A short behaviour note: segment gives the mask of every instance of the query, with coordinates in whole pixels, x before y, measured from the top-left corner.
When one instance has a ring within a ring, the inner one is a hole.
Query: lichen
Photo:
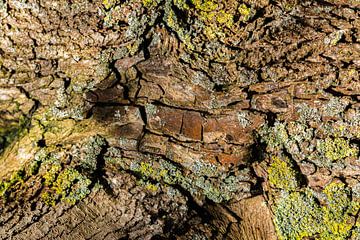
[[[91,137],[83,144],[79,150],[81,152],[78,152],[76,157],[78,158],[80,167],[84,170],[89,174],[91,174],[97,169],[98,161],[98,157],[106,143],[104,138],[98,135],[96,135]]]
[[[238,10],[242,17],[242,21],[244,21],[245,22],[249,20],[251,16],[251,8],[247,7],[246,4],[241,4],[238,9]]]
[[[191,194],[198,197],[204,196],[213,201],[218,203],[230,200],[232,198],[239,192],[246,195],[244,192],[250,192],[251,184],[247,182],[252,180],[249,178],[250,172],[245,170],[241,171],[237,176],[220,175],[218,180],[210,176],[215,176],[216,169],[215,171],[213,164],[196,164],[193,169],[194,173],[186,175],[177,167],[168,161],[160,160],[157,162],[144,162],[146,161],[138,162],[131,162],[129,170],[137,174],[140,179],[145,182],[149,182],[153,184],[153,182],[169,185],[178,185],[189,192]],[[126,169],[126,166],[121,166]],[[112,162],[116,162],[113,159]]]
[[[51,205],[55,205],[59,201],[64,201],[72,205],[86,197],[90,192],[90,186],[92,182],[89,178],[82,174],[77,170],[72,167],[68,167],[62,170],[60,164],[56,163],[51,165],[50,170],[46,172],[43,176],[44,182],[44,186],[47,186],[46,190],[42,193],[41,198],[46,204]]]
[[[193,39],[199,33],[194,33],[198,31],[210,40],[214,40],[217,38],[222,39],[226,37],[226,32],[234,26],[234,14],[236,14],[236,9],[232,10],[226,7],[227,2],[207,0],[194,0],[188,1],[180,0],[166,1],[164,20],[167,25],[174,31],[189,50],[194,50]],[[184,21],[196,25],[196,30],[194,29],[183,26]],[[180,9],[179,13],[184,13],[186,17],[178,17],[176,12],[172,9]]]
[[[55,206],[56,204],[56,200],[54,196],[54,195],[49,192],[43,192],[45,193],[41,194],[41,199],[46,205],[51,206]]]
[[[61,200],[65,200],[68,203],[73,205],[77,201],[82,199],[90,193],[89,187],[91,183],[91,180],[87,178],[76,170],[72,168],[68,168],[61,172],[56,180],[53,185],[52,189],[58,197],[61,197]]]
[[[345,187],[344,183],[333,182],[326,186],[323,192],[326,196],[327,204],[322,208],[323,214],[323,222],[324,230],[320,234],[320,238],[325,240],[342,239],[346,239],[350,236],[355,220],[352,216],[358,212],[360,205],[360,203],[355,201],[351,201],[350,195],[351,193],[349,189]]]
[[[143,0],[142,2],[145,7],[150,8],[155,6],[159,3],[157,1],[153,0]]]
[[[324,39],[324,44],[334,46],[340,41],[343,36],[345,32],[344,30],[340,30],[336,31],[332,33]]]
[[[264,126],[259,132],[262,137],[262,141],[264,141],[267,145],[269,149],[274,151],[279,150],[284,147],[284,146],[289,140],[289,136],[287,132],[286,123],[276,122],[275,123],[273,127]]]
[[[237,113],[237,118],[239,123],[241,127],[245,128],[249,126],[251,123],[251,119],[250,121],[249,114],[247,112],[243,111]]]
[[[194,49],[194,47],[191,42],[190,36],[178,23],[179,21],[174,11],[171,6],[170,2],[167,2],[166,5],[165,9],[164,20],[168,27],[169,27],[174,30],[177,34],[180,40],[184,43],[186,47],[192,50]]]
[[[142,186],[147,190],[153,193],[157,192],[160,188],[160,184],[158,183],[153,183],[150,181],[141,179],[137,181],[137,185]]]
[[[15,189],[17,184],[22,184],[24,181],[25,175],[25,171],[22,169],[19,170],[13,173],[9,179],[0,181],[0,196],[5,200],[7,199],[9,194]]]
[[[107,8],[107,10],[113,7],[117,2],[117,0],[103,0],[103,2],[102,2],[106,10]]]
[[[196,161],[189,167],[190,169],[195,175],[200,176],[209,176],[207,177],[215,176],[217,171],[217,169],[216,165],[198,160],[199,161]]]
[[[229,28],[231,28],[233,25],[234,24],[233,15],[224,11],[225,10],[221,10],[216,17],[217,22],[226,26]]]
[[[274,210],[275,217],[274,222],[280,239],[300,240],[306,237],[314,237],[317,239],[329,240],[336,239],[340,240],[350,238],[355,221],[354,215],[359,211],[359,202],[351,200],[351,191],[346,187],[344,183],[338,182],[332,182],[324,188],[323,193],[326,201],[324,205],[320,205],[316,199],[314,192],[307,189],[296,192],[283,192],[283,195],[278,200],[275,205]]]
[[[293,168],[288,158],[285,158],[281,159],[275,156],[272,158],[272,162],[268,170],[269,177],[269,181],[272,186],[276,188],[287,190],[287,191],[294,190],[299,187],[299,184],[297,178],[297,173]]]
[[[295,105],[296,111],[299,117],[298,121],[303,122],[311,121],[320,122],[321,116],[320,112],[319,112],[318,108],[309,106],[308,104],[304,103],[298,103],[296,104]]]
[[[104,139],[98,135],[87,138],[83,143],[73,146],[70,153],[65,151],[62,147],[50,146],[42,147],[35,155],[33,160],[25,164],[24,168],[14,173],[11,177],[0,182],[0,194],[6,201],[9,195],[16,197],[16,199],[21,198],[21,191],[15,192],[19,188],[30,178],[39,182],[42,184],[41,188],[40,199],[45,203],[51,206],[61,201],[67,202],[72,205],[86,197],[90,192],[95,182],[95,172],[98,168],[98,157],[106,143]],[[69,155],[71,153],[71,159]]]
[[[320,231],[319,226],[322,217],[322,213],[321,209],[316,202],[311,192],[307,191],[298,192],[285,193],[276,204],[274,211],[275,216],[274,221],[280,240],[300,240],[305,237],[309,237]]]
[[[338,138],[330,139],[332,138],[327,138],[324,140],[319,140],[317,146],[318,151],[321,153],[323,157],[330,161],[337,161],[343,159],[347,157],[355,156],[358,154],[358,150],[356,147],[352,147],[349,142],[350,141],[343,139],[345,138]]]
[[[50,168],[43,176],[45,186],[49,186],[53,184],[53,183],[56,179],[57,174],[61,171],[62,168],[60,164],[58,163],[54,164],[52,164]]]

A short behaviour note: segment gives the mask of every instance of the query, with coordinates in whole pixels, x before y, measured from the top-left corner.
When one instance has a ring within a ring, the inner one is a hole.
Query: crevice
[[[106,179],[106,169],[105,171],[106,164],[104,156],[107,151],[109,147],[109,146],[106,140],[105,142],[105,146],[103,146],[100,152],[97,157],[97,162],[95,171],[90,175],[91,183],[88,189],[93,189],[96,183],[100,183],[103,187],[105,192],[111,196],[114,197],[115,195],[113,190],[110,185]]]

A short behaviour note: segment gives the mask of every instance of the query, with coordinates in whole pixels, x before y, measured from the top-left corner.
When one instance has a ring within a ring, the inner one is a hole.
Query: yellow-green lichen
[[[215,3],[217,2],[206,0],[191,0],[191,2],[195,7],[197,9],[206,12],[210,12],[214,11],[218,8],[218,4]]]
[[[241,4],[238,9],[238,10],[242,17],[242,20],[246,22],[247,21],[250,19],[251,15],[251,8],[247,7],[245,4]]]
[[[81,200],[85,197],[90,193],[90,188],[91,180],[77,170],[72,167],[67,166],[62,168],[60,161],[51,155],[43,159],[39,174],[41,174],[44,181],[43,183],[46,188],[44,193],[42,193],[41,198],[46,204],[51,206],[56,204],[56,202],[60,201],[64,201],[70,204],[75,204],[77,200]]]
[[[149,177],[154,176],[154,174],[155,170],[153,168],[149,163],[145,162],[141,162],[140,165],[139,171],[141,175],[145,177]]]
[[[87,178],[76,170],[72,168],[68,168],[61,172],[58,176],[56,180],[53,184],[49,193],[53,194],[51,198],[63,200],[70,204],[75,204],[77,201],[82,199],[90,193],[89,187],[91,183],[91,180]]]
[[[156,185],[151,183],[147,183],[149,184],[146,184],[146,189],[153,192],[155,192],[160,188]]]
[[[212,1],[192,0],[192,4],[193,3],[199,19],[203,21],[208,21],[214,23],[209,25],[209,26],[214,29],[218,28],[214,24],[219,23],[217,24],[228,26],[226,27],[231,27],[233,24],[233,15],[229,13],[224,10],[218,10],[218,4]]]
[[[297,174],[296,172],[293,168],[289,160],[290,159],[285,158],[281,159],[278,157],[272,157],[272,162],[268,170],[269,177],[269,181],[272,186],[276,188],[287,190],[295,190],[299,185],[298,181],[297,180]]]
[[[211,27],[207,26],[204,28],[204,33],[209,40],[215,39],[217,35],[216,34],[214,31],[215,30]]]
[[[158,4],[157,1],[153,0],[143,0],[142,2],[145,7],[150,8],[156,6]]]
[[[53,164],[50,168],[43,176],[45,186],[49,186],[53,184],[53,183],[56,179],[56,177],[60,171],[61,170],[61,166],[58,162],[57,164]]]
[[[51,180],[52,182],[46,184],[51,185],[41,196],[42,201],[43,200],[45,204],[52,206],[55,205],[58,200],[64,201],[72,205],[86,197],[90,192],[89,187],[91,183],[91,180],[81,174],[76,170],[72,168],[68,168],[61,172],[60,172],[58,176],[52,175]],[[58,169],[58,167],[55,168]]]
[[[244,181],[250,180],[245,177],[247,173],[244,169],[243,175],[235,176],[221,176],[221,181],[216,181],[216,178],[213,179],[209,176],[218,176],[219,172],[212,164],[202,163],[195,163],[190,169],[192,174],[185,176],[184,173],[175,166],[167,161],[159,160],[159,162],[131,162],[129,170],[137,174],[142,182],[154,184],[153,182],[173,185],[175,184],[180,186],[196,196],[204,195],[209,199],[217,203],[230,200],[238,191],[244,187]],[[149,185],[150,189],[156,189]],[[248,189],[250,192],[250,185],[248,185]]]
[[[148,181],[145,181],[141,180],[137,182],[140,185],[146,187],[144,188],[151,192],[157,192],[159,190],[160,184],[158,183],[155,184]]]
[[[41,200],[48,205],[53,205],[60,201],[64,201],[70,204],[74,204],[78,201],[86,197],[90,192],[93,181],[94,173],[97,169],[98,165],[98,156],[106,143],[102,137],[96,135],[91,137],[86,141],[80,145],[73,145],[71,154],[72,157],[70,162],[69,155],[65,153],[65,150],[54,146],[44,147],[36,153],[33,161],[26,164],[24,170],[15,174],[8,180],[0,183],[0,193],[6,197],[12,192],[18,197],[22,196],[17,194],[15,187],[24,181],[30,178],[37,179],[42,183],[42,187]]]
[[[327,138],[324,140],[319,141],[318,145],[317,147],[320,153],[328,160],[332,161],[336,161],[352,156],[356,156],[358,152],[358,149],[354,147],[350,146],[350,145],[349,141],[344,139],[345,138],[338,138],[330,139],[332,138]]]
[[[323,214],[323,224],[325,227],[324,231],[320,233],[320,239],[327,240],[337,240],[346,239],[350,236],[355,220],[353,216],[358,212],[360,204],[355,201],[351,201],[350,194],[351,194],[349,189],[345,187],[345,184],[340,182],[333,182],[326,186],[323,192],[326,196],[327,204],[322,208]]]
[[[16,185],[21,184],[24,182],[25,175],[25,171],[21,169],[21,170],[14,172],[9,179],[0,181],[0,196],[4,199],[6,200],[8,196],[11,192],[13,190],[16,188]]]
[[[50,206],[54,206],[56,204],[56,200],[54,196],[54,195],[49,192],[45,192],[41,195],[41,199],[46,205]]]
[[[216,16],[216,21],[221,24],[225,24],[226,26],[230,28],[233,24],[233,16],[231,14],[227,13],[223,10],[221,10]]]
[[[333,182],[326,186],[323,192],[326,201],[323,205],[319,204],[313,191],[308,190],[304,190],[297,192],[284,192],[275,205],[274,210],[275,217],[274,221],[280,240],[300,240],[306,237],[325,240],[340,240],[347,239],[351,236],[355,221],[354,215],[359,211],[359,203],[351,199],[351,192],[342,182]]]
[[[187,33],[186,33],[185,29],[181,27],[178,23],[178,20],[176,15],[171,6],[168,6],[164,16],[164,21],[165,19],[166,24],[176,32],[180,40],[185,44],[188,49],[193,50],[194,50],[194,46],[192,45],[190,35]]]
[[[300,240],[305,237],[309,237],[315,234],[320,231],[319,226],[320,221],[321,223],[322,214],[321,209],[316,202],[311,192],[307,191],[298,192],[285,193],[276,204],[274,211],[275,216],[274,220],[277,232],[280,240]]]
[[[227,2],[204,0],[192,0],[188,1],[182,0],[175,0],[166,3],[164,19],[167,25],[174,30],[180,39],[190,50],[194,50],[192,35],[195,39],[197,37],[193,34],[195,29],[185,27],[184,22],[189,23],[195,21],[199,31],[210,40],[214,40],[216,38],[222,39],[226,37],[226,28],[231,28],[234,24],[234,16],[236,13],[236,8],[233,10],[227,6]],[[174,7],[180,10],[179,13],[183,14],[182,17],[178,17],[177,12],[174,12]],[[238,4],[234,3],[230,3],[233,4]]]
[[[102,2],[105,8],[105,9],[109,9],[114,6],[117,2],[117,0],[103,0],[103,2]]]
[[[264,136],[262,137],[263,141],[265,141],[270,151],[275,151],[279,150],[285,146],[288,142],[290,137],[289,136],[287,130],[287,125],[284,123],[279,122],[275,122],[274,126],[272,127],[264,126],[260,131],[260,135]]]

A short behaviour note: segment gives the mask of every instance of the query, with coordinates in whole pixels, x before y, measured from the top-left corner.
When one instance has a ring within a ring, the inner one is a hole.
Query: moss
[[[324,140],[319,141],[317,148],[322,155],[328,160],[333,161],[337,161],[346,158],[346,157],[355,156],[357,155],[358,151],[355,147],[351,147],[349,141],[344,139],[345,138],[338,138],[330,139],[332,138],[327,138]]]
[[[299,187],[299,184],[297,180],[297,173],[293,168],[288,158],[281,159],[277,157],[273,157],[272,162],[268,170],[269,177],[269,181],[272,186],[276,188],[287,190],[294,190]]]

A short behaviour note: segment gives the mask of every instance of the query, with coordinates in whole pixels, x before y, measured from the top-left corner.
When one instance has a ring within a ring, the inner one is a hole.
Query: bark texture
[[[0,0],[0,180],[0,239],[242,239],[246,240],[273,239],[360,239],[360,159],[359,155],[360,123],[360,2],[356,0],[318,0],[314,1],[278,0],[213,1],[209,0],[108,0],[101,1],[75,0]]]

